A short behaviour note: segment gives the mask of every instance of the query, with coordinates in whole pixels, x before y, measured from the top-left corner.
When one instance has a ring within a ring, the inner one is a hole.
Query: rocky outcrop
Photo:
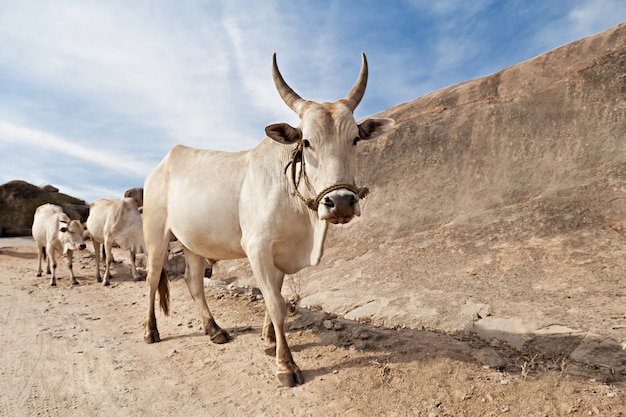
[[[34,213],[37,207],[48,202],[61,206],[70,218],[85,221],[88,214],[88,207],[84,201],[59,192],[58,188],[48,185],[41,188],[23,181],[14,180],[0,186],[0,237],[17,236],[25,236],[30,235]]]
[[[402,326],[474,333],[494,343],[571,356],[570,360],[594,362],[594,357],[580,352],[596,352],[583,346],[600,336],[615,359],[605,364],[623,378],[626,372],[622,346],[626,341],[626,239],[623,232],[626,224],[626,23],[598,35],[575,42],[489,76],[445,88],[379,114],[396,120],[395,129],[387,136],[371,143],[359,143],[357,185],[369,187],[372,193],[362,204],[363,217],[343,227],[331,227],[322,264],[297,274],[303,304],[320,306],[326,311],[388,327]]]

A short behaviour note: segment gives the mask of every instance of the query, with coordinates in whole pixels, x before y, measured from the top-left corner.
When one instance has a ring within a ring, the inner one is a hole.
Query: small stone
[[[330,320],[324,320],[323,323],[323,327],[328,330],[329,330],[333,329],[334,325],[334,323]]]
[[[502,369],[508,364],[493,348],[488,347],[484,347],[473,353],[475,357],[484,367],[494,369]]]

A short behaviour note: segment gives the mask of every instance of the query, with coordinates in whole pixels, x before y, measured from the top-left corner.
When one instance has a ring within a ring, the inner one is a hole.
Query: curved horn
[[[301,117],[302,106],[306,101],[299,96],[285,81],[279,71],[276,60],[276,52],[273,55],[273,65],[272,69],[273,79],[276,87],[282,99],[289,108]]]
[[[353,87],[343,100],[345,103],[351,110],[353,112],[359,104],[364,95],[367,83],[368,75],[368,66],[366,56],[363,52],[362,54],[362,64],[359,76],[354,86]]]

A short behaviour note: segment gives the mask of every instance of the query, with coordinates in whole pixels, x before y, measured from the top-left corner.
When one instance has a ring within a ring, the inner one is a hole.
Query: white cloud
[[[123,174],[138,176],[146,176],[154,166],[138,161],[130,155],[110,153],[98,148],[89,148],[76,144],[76,142],[62,138],[46,133],[19,126],[0,120],[0,143],[11,143],[19,145],[21,147],[27,146],[32,147],[33,151],[37,153],[49,151],[53,151],[69,157],[66,161],[76,158],[89,164],[116,171]],[[56,161],[47,161],[52,165]]]
[[[167,4],[160,3],[155,7],[126,7],[115,3],[69,2],[64,8],[62,3],[43,4],[36,14],[20,6],[22,2],[15,2],[0,18],[0,59],[18,73],[60,94],[89,102],[125,118],[163,131],[173,143],[185,141],[191,145],[219,145],[219,137],[246,141],[233,132],[232,124],[236,119],[236,113],[232,107],[237,98],[231,83],[238,80],[228,80],[231,67],[227,40],[220,21],[207,14],[201,28],[198,21],[179,21],[174,8],[168,9]]]
[[[622,22],[626,13],[626,2],[619,0],[586,0],[580,5],[574,8],[569,14],[568,19],[570,23],[570,36],[576,38],[580,38],[603,31]]]
[[[619,0],[584,0],[577,5],[571,8],[562,18],[554,20],[537,32],[533,40],[537,47],[541,52],[549,50],[561,45],[593,35],[617,25],[626,19],[626,2]]]

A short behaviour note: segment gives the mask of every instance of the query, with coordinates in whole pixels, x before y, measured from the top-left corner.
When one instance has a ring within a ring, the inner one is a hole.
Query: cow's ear
[[[393,119],[385,118],[379,119],[367,119],[358,125],[359,133],[359,140],[369,140],[374,139],[379,136],[391,129],[395,122]]]
[[[269,125],[265,128],[265,132],[268,137],[282,144],[292,144],[297,142],[302,138],[302,134],[300,129],[292,127],[288,124],[284,123],[277,123]]]

